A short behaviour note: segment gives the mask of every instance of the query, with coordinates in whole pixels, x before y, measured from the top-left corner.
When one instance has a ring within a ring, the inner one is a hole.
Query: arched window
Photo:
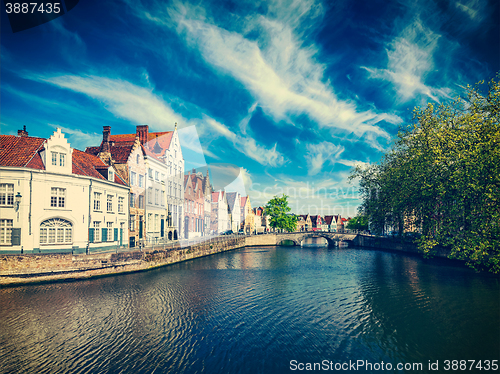
[[[53,218],[42,222],[40,226],[40,244],[72,244],[72,225],[69,221],[57,218]]]

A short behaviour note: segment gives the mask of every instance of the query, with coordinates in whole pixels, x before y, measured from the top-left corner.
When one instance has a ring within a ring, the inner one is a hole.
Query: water
[[[351,248],[346,249],[285,247],[263,247],[237,250],[147,272],[84,281],[0,289],[0,373],[290,373],[290,366],[327,360],[339,364],[362,360],[372,364],[392,364],[394,372],[443,372],[446,360],[500,360],[500,279],[444,262],[426,262],[419,258],[400,254]],[[395,370],[398,363],[422,363],[422,370]],[[428,365],[437,361],[440,371],[428,371]]]

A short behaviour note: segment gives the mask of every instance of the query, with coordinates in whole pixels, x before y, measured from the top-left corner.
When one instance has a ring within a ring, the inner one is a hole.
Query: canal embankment
[[[151,246],[140,250],[121,252],[116,251],[103,253],[85,254],[38,254],[16,255],[0,255],[0,287],[32,283],[39,283],[78,280],[150,270],[156,268],[193,259],[240,248],[245,246],[245,237],[220,237],[191,243]]]

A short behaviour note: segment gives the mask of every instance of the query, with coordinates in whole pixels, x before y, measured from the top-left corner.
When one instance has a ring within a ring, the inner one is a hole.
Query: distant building
[[[212,192],[212,200],[211,207],[212,205],[211,222],[211,233],[215,234],[219,234],[230,229],[229,212],[226,195],[224,191],[217,192]]]
[[[18,132],[18,136],[0,135],[0,252],[33,253],[80,253],[100,251],[128,244],[128,232],[127,228],[129,217],[127,202],[129,198],[129,188],[114,167],[107,165],[98,157],[72,148],[59,127],[49,139],[30,137],[25,129]]]
[[[240,228],[241,222],[241,195],[237,192],[226,192],[228,207],[230,211],[231,215],[230,229],[234,232],[238,232]]]
[[[254,233],[255,229],[255,216],[251,206],[250,196],[246,196],[241,198],[240,207],[240,211],[241,227],[246,234],[250,234]]]

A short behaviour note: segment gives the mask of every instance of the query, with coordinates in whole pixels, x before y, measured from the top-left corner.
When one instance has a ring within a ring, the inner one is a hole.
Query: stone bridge
[[[288,240],[292,241],[296,245],[300,245],[303,240],[307,238],[325,238],[330,246],[335,246],[341,241],[345,242],[346,241],[350,242],[355,240],[358,234],[345,234],[330,232],[314,231],[309,231],[307,232],[283,233],[275,233],[249,236],[245,238],[245,245],[249,246],[268,245],[280,245],[283,241]]]

